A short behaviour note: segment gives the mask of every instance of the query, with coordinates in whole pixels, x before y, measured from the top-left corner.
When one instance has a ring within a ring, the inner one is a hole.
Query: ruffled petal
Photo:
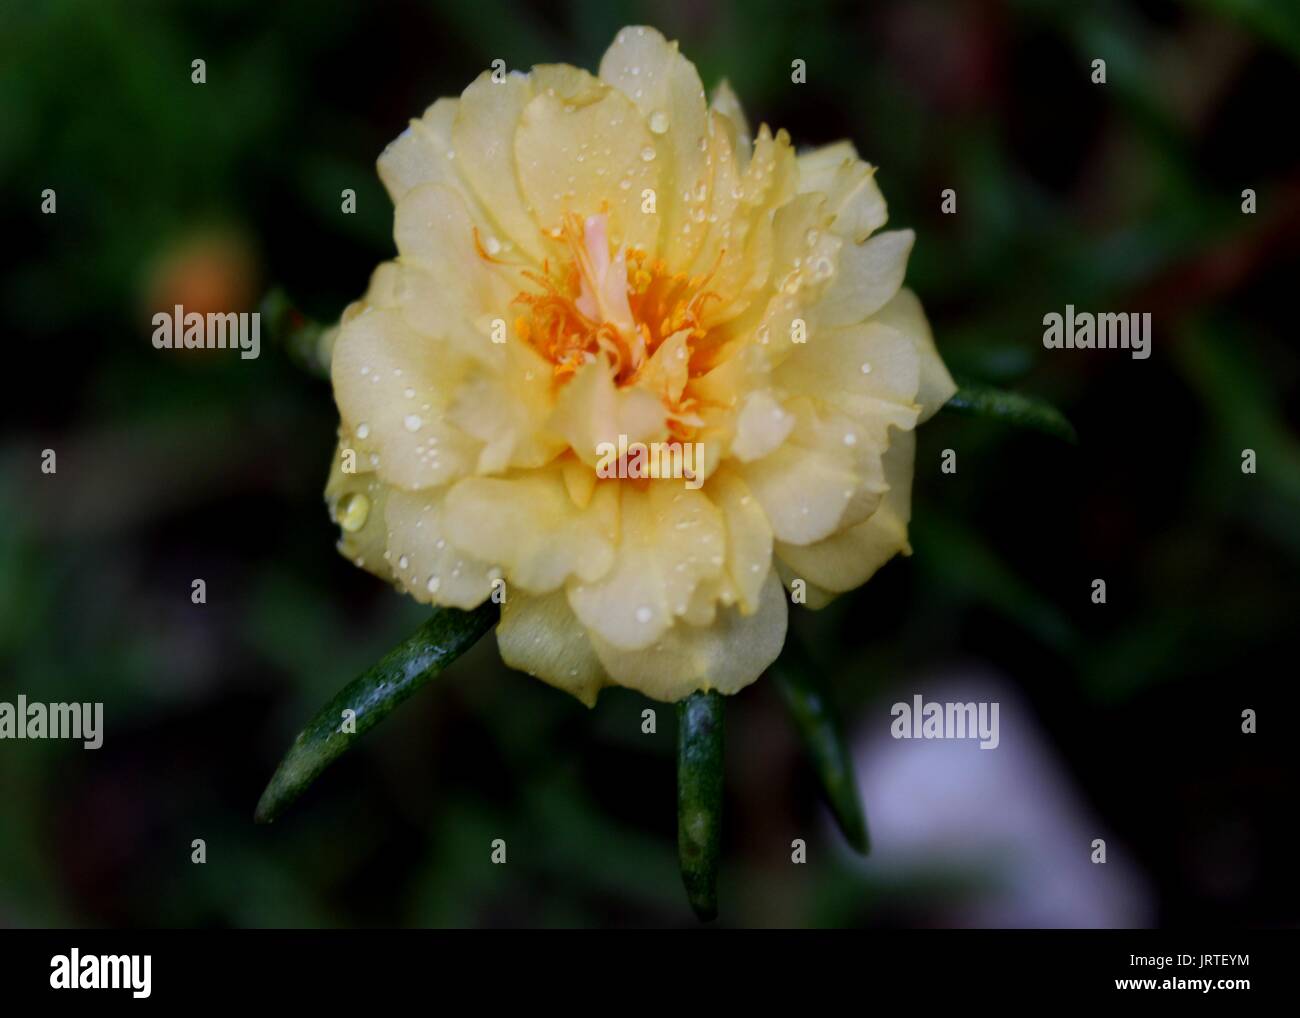
[[[927,421],[956,391],[956,385],[938,353],[928,321],[918,299],[912,291],[903,289],[874,315],[871,321],[892,327],[914,344],[919,360],[919,377],[916,401],[921,407],[919,422]]]
[[[884,469],[889,488],[876,511],[862,522],[816,543],[801,546],[777,542],[775,552],[792,574],[828,592],[838,593],[855,588],[868,580],[882,565],[899,552],[910,554],[907,536],[911,505],[911,489],[915,441],[911,430],[894,433],[888,450],[884,455]]]
[[[708,153],[708,113],[704,90],[694,65],[679,53],[677,43],[670,43],[656,30],[645,26],[621,29],[601,61],[600,77],[632,100],[652,133],[655,154],[662,167],[657,210],[663,224],[658,252],[671,266],[689,266],[707,230],[707,209],[712,176]]]
[[[444,491],[406,492],[391,488],[386,504],[384,516],[388,531],[387,560],[396,582],[417,601],[468,610],[482,603],[492,593],[493,581],[501,578],[502,571],[488,562],[467,555],[449,541],[444,520]]]
[[[369,308],[343,325],[334,346],[331,372],[335,395],[347,434],[368,444],[366,468],[374,469],[382,479],[407,489],[435,487],[467,473],[474,467],[478,444],[447,422],[447,390],[456,372],[442,345],[414,332],[396,312]]]
[[[779,656],[786,634],[788,615],[786,599],[776,573],[768,573],[756,611],[746,616],[736,608],[721,608],[711,625],[696,627],[679,621],[645,649],[630,650],[608,642],[598,632],[591,637],[592,644],[610,678],[617,684],[633,688],[656,700],[674,702],[700,690],[714,690],[731,695],[753,682]]]
[[[562,591],[539,595],[509,593],[501,608],[501,619],[496,631],[497,640],[502,659],[507,666],[526,672],[574,696],[589,707],[594,706],[599,689],[608,684],[608,678],[585,632],[570,608]]]
[[[814,308],[817,320],[824,327],[846,326],[861,322],[882,308],[898,292],[905,274],[907,260],[914,242],[914,233],[909,229],[876,234],[861,244],[847,244],[841,249],[833,283],[823,298]]]
[[[515,156],[525,200],[539,229],[557,238],[568,217],[606,213],[613,248],[627,245],[651,252],[657,249],[659,217],[642,211],[644,191],[660,189],[660,168],[649,131],[636,107],[623,93],[597,82],[580,103],[544,91],[537,95],[525,106],[515,138]]]
[[[502,234],[534,261],[540,261],[544,253],[534,220],[528,213],[525,198],[519,183],[519,168],[516,162],[515,138],[524,109],[533,97],[533,84],[529,77],[518,73],[507,74],[504,81],[493,82],[491,72],[484,72],[463,93],[450,133],[456,159],[466,180],[490,214]]]
[[[570,577],[593,582],[608,573],[613,562],[617,528],[617,490],[613,484],[598,485],[588,505],[580,511],[573,506],[560,468],[553,468],[497,478],[469,477],[452,487],[444,503],[444,522],[450,541],[465,554],[501,566],[511,589],[517,586],[533,594],[555,590]]]
[[[701,491],[688,489],[681,481],[661,480],[638,485],[620,482],[619,540],[612,568],[595,582],[571,582],[567,588],[570,605],[584,625],[608,644],[626,649],[642,649],[658,639],[676,617],[686,613],[697,583],[720,576],[725,562],[725,532],[721,513]]]

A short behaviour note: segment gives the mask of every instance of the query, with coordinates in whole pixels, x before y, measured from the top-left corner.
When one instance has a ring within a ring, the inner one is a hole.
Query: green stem
[[[717,915],[717,880],[720,854],[723,783],[724,703],[722,695],[716,692],[698,692],[678,703],[678,833],[679,863],[689,902],[699,918],[707,923]]]
[[[459,657],[495,624],[499,607],[489,600],[470,612],[442,607],[412,635],[373,667],[349,684],[312,718],[294,741],[262,795],[254,819],[261,824],[273,821],[336,759],[362,735]]]

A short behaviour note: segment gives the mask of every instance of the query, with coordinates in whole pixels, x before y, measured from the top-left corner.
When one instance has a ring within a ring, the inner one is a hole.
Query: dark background
[[[1296,925],[1300,907],[1295,857],[1297,610],[1300,605],[1300,368],[1294,323],[1300,247],[1300,5],[1281,1],[796,4],[685,2],[162,3],[50,0],[0,8],[0,327],[5,345],[0,485],[0,700],[104,701],[106,742],[94,753],[67,742],[0,742],[0,926],[693,925],[676,873],[673,711],[660,707],[658,735],[642,735],[638,694],[608,690],[594,710],[502,665],[489,638],[338,763],[272,828],[252,825],[253,805],[295,731],[330,695],[418,624],[423,611],[340,557],[322,496],[337,420],[328,384],[306,374],[264,332],[262,357],[152,349],[150,317],[159,308],[251,310],[272,284],[325,320],[362,292],[373,265],[392,254],[391,207],[373,169],[378,152],[436,97],[454,94],[499,56],[512,68],[562,60],[592,69],[622,24],[651,23],[680,42],[710,90],[725,73],[754,123],[785,127],[801,147],[849,137],[878,172],[894,223],[918,231],[910,274],[954,373],[1051,399],[1078,427],[1080,445],[944,412],[919,432],[912,559],[900,559],[822,612],[795,611],[793,628],[828,677],[856,749],[876,850],[864,864],[842,847],[773,688],[763,679],[729,702],[722,925]],[[889,740],[890,703],[926,698],[1001,700],[1001,748]],[[1119,351],[1044,351],[1041,316],[1070,303],[1082,310],[1151,312],[1155,352],[1146,362]],[[940,190],[957,189],[958,215],[940,214]],[[490,840],[508,842],[508,865],[489,864]],[[1107,839],[1107,866],[1088,863],[1094,837]],[[790,863],[791,838],[807,840],[808,864]],[[57,190],[57,215],[39,214],[42,189]],[[190,864],[191,839],[207,840],[207,865]],[[342,188],[357,190],[357,215],[340,214]],[[938,472],[942,449],[958,451],[956,475]],[[1258,711],[1258,735],[1240,732],[1242,709]],[[1108,84],[1090,83],[1093,58],[1107,59]],[[191,604],[191,579],[206,579],[208,604]],[[1240,472],[1241,449],[1257,450],[1258,474]],[[57,450],[58,474],[40,473],[43,448]],[[190,84],[192,59],[207,60],[207,84]],[[790,84],[792,59],[807,60],[807,84]],[[1092,579],[1107,580],[1108,604],[1090,602]],[[1258,191],[1258,213],[1240,212],[1245,187]]]

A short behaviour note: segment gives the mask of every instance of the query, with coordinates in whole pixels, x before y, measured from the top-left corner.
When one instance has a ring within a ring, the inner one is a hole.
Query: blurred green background
[[[0,742],[0,926],[693,925],[676,873],[673,711],[660,708],[657,736],[640,733],[641,697],[610,690],[593,710],[501,665],[489,638],[331,769],[280,823],[255,828],[252,807],[294,732],[333,692],[418,624],[423,610],[340,558],[322,497],[337,422],[328,384],[303,373],[264,335],[262,357],[154,351],[149,317],[160,307],[251,309],[272,284],[325,320],[362,292],[373,266],[391,254],[391,207],[373,169],[378,152],[436,97],[456,94],[496,57],[514,68],[561,60],[593,69],[619,26],[646,23],[679,40],[709,88],[728,76],[753,122],[785,127],[802,147],[850,137],[878,172],[894,223],[918,231],[910,275],[955,374],[1049,398],[1076,423],[1080,445],[944,412],[919,433],[912,558],[891,563],[864,588],[792,623],[828,678],[855,741],[885,736],[890,702],[928,691],[927,676],[994,672],[1014,693],[1072,792],[1050,794],[1103,825],[1142,902],[1114,923],[1293,925],[1297,922],[1295,684],[1300,609],[1300,368],[1294,314],[1300,246],[1300,5],[1286,0],[1123,3],[1037,0],[788,4],[721,2],[199,2],[48,0],[0,7],[0,321],[8,351],[0,485],[0,700],[104,701],[106,743],[95,753],[61,742]],[[723,925],[937,925],[970,922],[969,904],[998,894],[999,877],[961,854],[961,829],[934,856],[895,852],[886,826],[870,866],[851,858],[827,823],[808,765],[768,682],[760,681],[729,704]],[[1155,353],[1043,351],[1041,316],[1070,302],[1080,309],[1152,312]],[[1024,921],[1091,924],[1067,908]],[[507,840],[510,863],[491,866],[488,843]],[[940,213],[940,190],[957,189],[958,215]],[[790,864],[795,837],[809,841],[809,865]],[[1092,578],[1107,579],[1109,604],[1090,603]],[[1239,731],[1246,707],[1259,711],[1259,735]],[[207,840],[207,864],[190,864],[191,839]],[[958,473],[939,473],[942,449],[958,451]],[[58,474],[40,473],[43,448],[57,450]],[[208,604],[190,603],[194,577],[207,580]],[[356,189],[357,214],[339,213],[344,187]],[[792,59],[807,60],[807,84],[790,83]],[[1240,472],[1245,447],[1258,451],[1258,474]],[[43,189],[57,191],[57,214],[40,214]],[[207,84],[190,83],[192,59],[206,60]],[[1088,79],[1096,57],[1107,60],[1107,85]],[[1242,214],[1242,189],[1257,191],[1258,212]]]

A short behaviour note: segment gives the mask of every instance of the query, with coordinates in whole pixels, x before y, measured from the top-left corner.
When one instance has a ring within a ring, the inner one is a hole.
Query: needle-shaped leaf
[[[769,672],[788,709],[819,779],[826,799],[843,834],[853,848],[864,856],[869,850],[869,838],[852,760],[833,706],[815,667],[792,639],[787,639],[785,650]]]
[[[720,853],[723,782],[724,697],[716,692],[698,692],[678,703],[678,833],[679,863],[689,902],[699,918],[707,923],[717,915],[717,881]]]
[[[1039,431],[1071,443],[1077,443],[1077,435],[1073,426],[1056,407],[1037,397],[1001,389],[962,379],[959,389],[944,406],[945,410],[975,416],[997,419],[1014,425]]]
[[[499,607],[489,600],[470,612],[442,607],[411,636],[360,677],[351,682],[311,719],[294,741],[260,799],[255,815],[256,822],[269,823],[278,817],[335,759],[350,748],[356,740],[466,651],[496,622]]]

